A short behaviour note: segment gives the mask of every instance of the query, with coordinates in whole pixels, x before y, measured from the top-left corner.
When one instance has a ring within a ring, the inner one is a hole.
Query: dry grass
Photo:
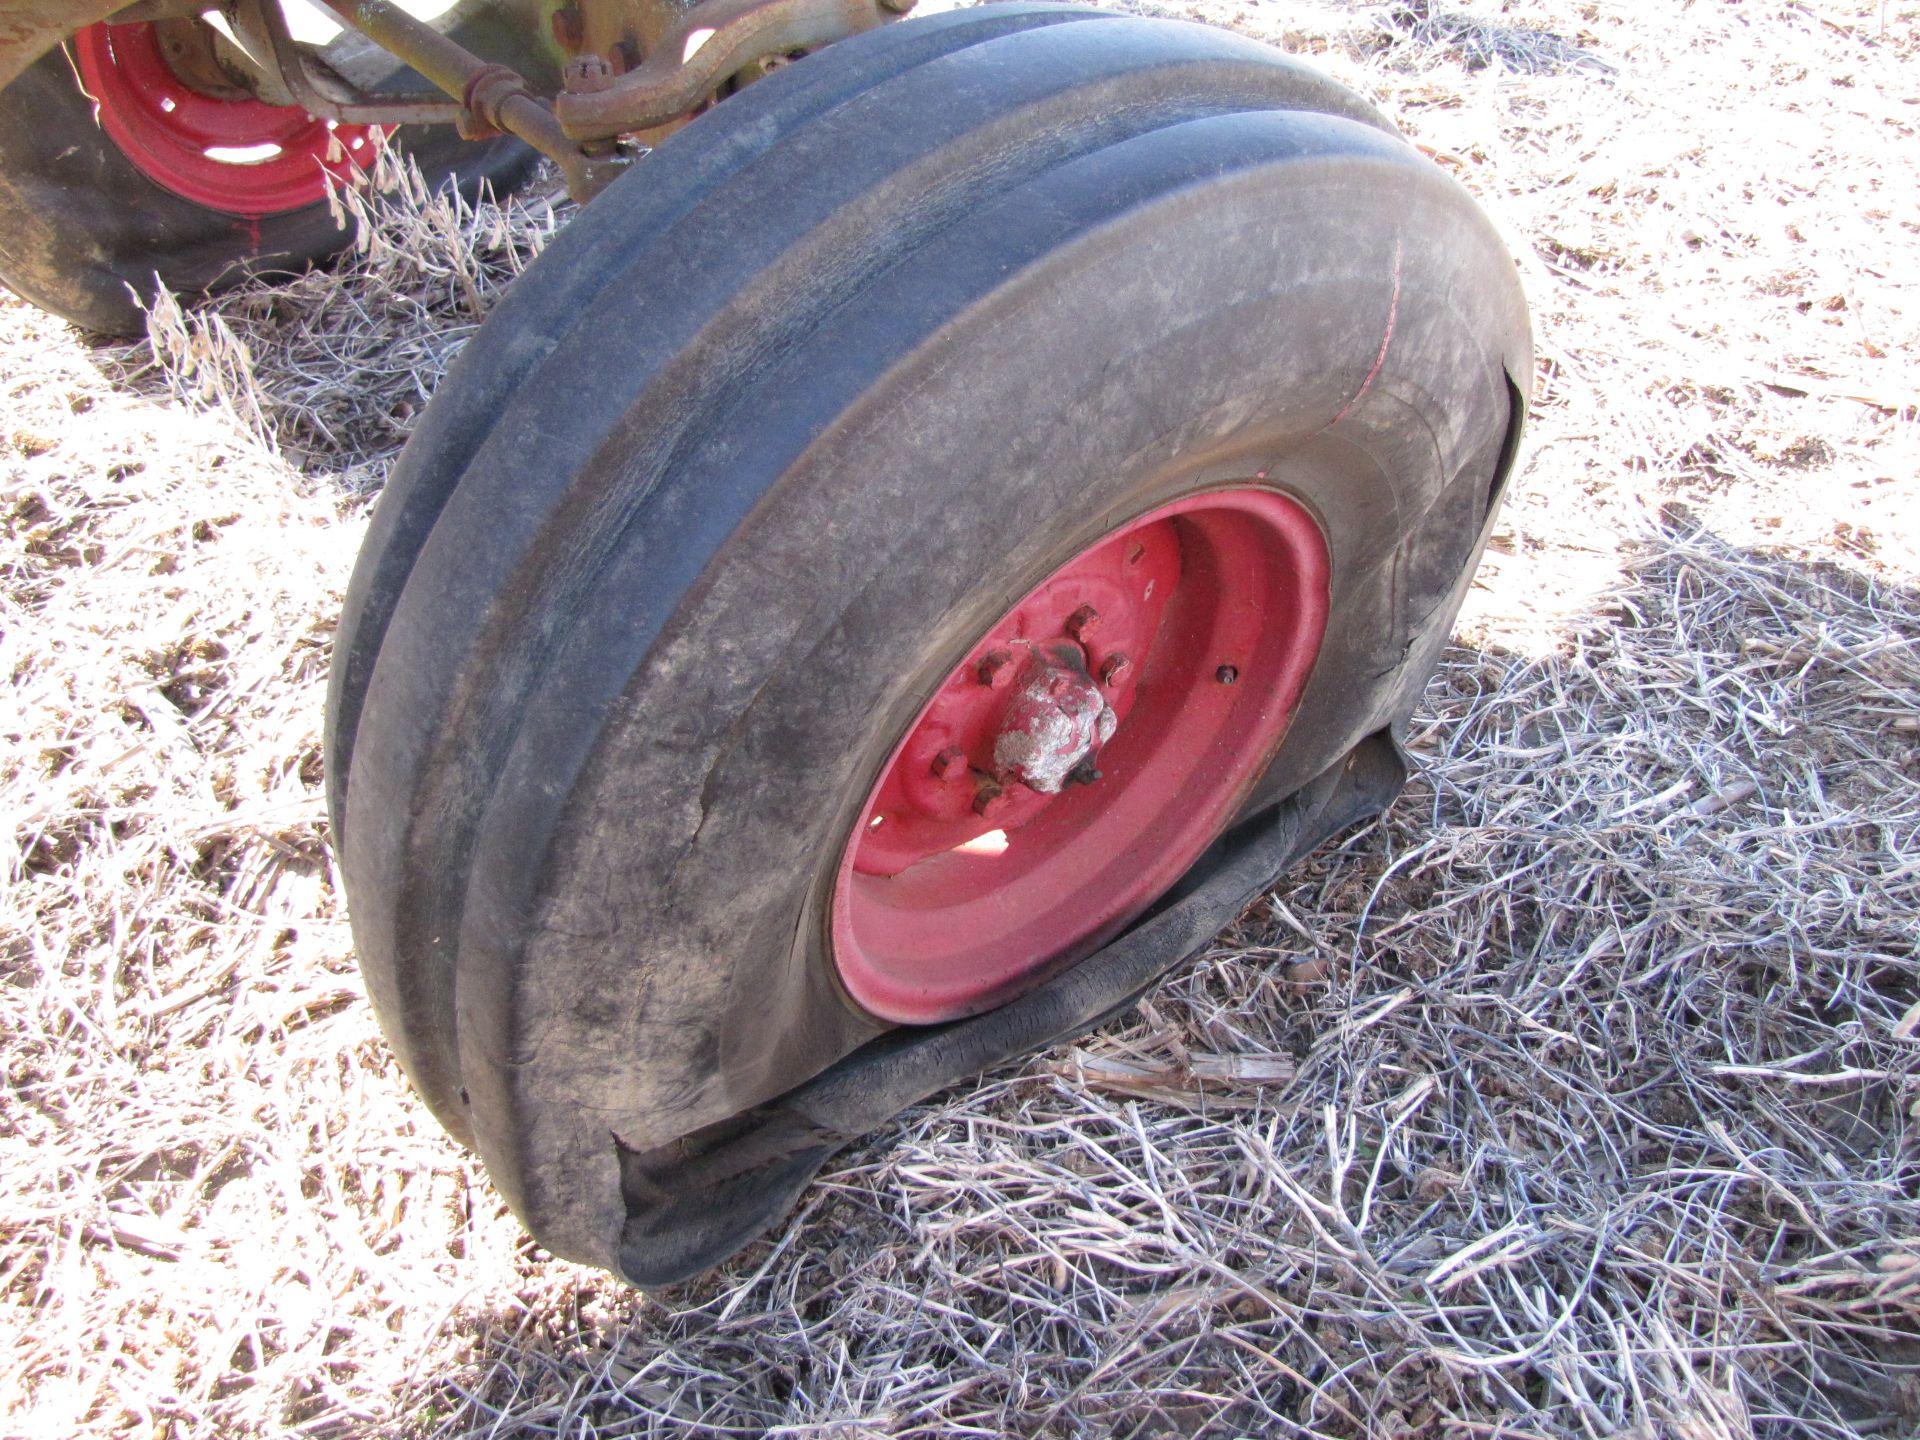
[[[1151,1434],[1665,1437],[1912,1435],[1920,1425],[1920,551],[1917,7],[1913,4],[1219,4],[1179,7],[1283,41],[1383,100],[1424,147],[1484,198],[1515,244],[1535,304],[1543,368],[1526,470],[1421,724],[1428,771],[1384,820],[1319,853],[1132,1020],[914,1112],[831,1169],[791,1225],[707,1281],[648,1297],[538,1253],[405,1088],[365,1006],[324,844],[317,736],[329,632],[371,491],[451,351],[557,221],[547,202],[470,215],[441,203],[382,202],[356,278],[310,278],[156,321],[156,345],[97,350],[14,302],[0,307],[5,378],[0,809],[13,838],[0,932],[8,1101],[0,1110],[0,1429],[19,1436],[134,1435]]]

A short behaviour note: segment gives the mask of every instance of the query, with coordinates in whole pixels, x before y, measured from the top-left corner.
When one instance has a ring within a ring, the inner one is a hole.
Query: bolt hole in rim
[[[1329,562],[1321,527],[1295,499],[1251,486],[1198,494],[1154,509],[1113,530],[1054,571],[995,624],[945,680],[893,750],[853,824],[836,876],[830,916],[833,963],[848,997],[877,1018],[903,1024],[939,1023],[999,1005],[1096,949],[1171,887],[1224,828],[1283,735],[1319,651],[1327,617]],[[1052,736],[1071,735],[1054,758],[1074,771],[1050,793],[1052,770],[1005,763],[1030,747],[1034,706],[1053,695]]]
[[[377,148],[378,127],[334,124],[295,106],[273,106],[253,98],[232,98],[203,94],[182,81],[168,64],[152,23],[89,26],[72,37],[73,56],[83,88],[96,105],[100,124],[119,149],[147,177],[171,192],[207,208],[245,218],[259,218],[302,208],[325,199],[329,175],[337,182],[371,164]]]

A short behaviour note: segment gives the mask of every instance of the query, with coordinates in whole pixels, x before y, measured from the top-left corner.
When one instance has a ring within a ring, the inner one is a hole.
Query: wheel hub
[[[1285,495],[1248,489],[1192,496],[1127,523],[1056,570],[989,629],[929,700],[881,773],[846,850],[834,896],[834,961],[849,995],[869,1012],[904,1023],[930,1023],[991,1006],[1097,946],[1178,878],[1224,825],[1278,741],[1318,647],[1325,617],[1326,553],[1317,523]]]
[[[1015,699],[1006,711],[993,740],[992,775],[1002,785],[1018,783],[1044,795],[1058,794],[1071,781],[1090,784],[1099,774],[1090,764],[1097,749],[1113,736],[1119,722],[1097,683],[1088,675],[1083,651],[1069,642],[1056,646],[1034,646]]]
[[[889,875],[1036,821],[1069,786],[1092,780],[1094,756],[1120,729],[1135,700],[1138,671],[1129,655],[1148,651],[1180,575],[1180,544],[1170,527],[1148,528],[1120,543],[1108,542],[1089,550],[1045,581],[996,625],[948,679],[919,719],[884,782],[853,862],[861,874]]]

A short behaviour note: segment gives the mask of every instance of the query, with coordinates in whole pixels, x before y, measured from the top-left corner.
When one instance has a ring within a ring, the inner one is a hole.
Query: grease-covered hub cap
[[[244,218],[258,218],[305,207],[325,198],[328,174],[338,180],[373,162],[378,132],[374,127],[332,124],[296,107],[272,106],[251,97],[209,94],[183,81],[168,62],[155,24],[92,25],[72,37],[73,56],[84,88],[96,104],[101,125],[118,148],[151,180],[173,193],[208,208]]]
[[[1205,493],[1161,507],[1115,530],[1056,570],[988,631],[925,706],[885,765],[849,837],[836,879],[831,918],[834,963],[847,994],[872,1015],[901,1024],[935,1023],[998,1005],[1101,945],[1176,881],[1224,827],[1283,734],[1318,651],[1327,614],[1328,562],[1320,527],[1294,500],[1273,491],[1249,488]]]

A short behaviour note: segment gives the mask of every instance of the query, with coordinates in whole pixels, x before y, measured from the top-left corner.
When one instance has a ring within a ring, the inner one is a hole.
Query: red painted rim
[[[1300,504],[1272,490],[1245,488],[1200,494],[1153,510],[1119,527],[1060,567],[987,631],[916,718],[867,797],[838,869],[830,916],[834,963],[847,995],[870,1014],[901,1024],[928,1024],[979,1012],[1006,1001],[1097,948],[1170,888],[1224,828],[1285,731],[1319,650],[1326,623],[1329,565],[1323,534]],[[1064,766],[1074,770],[1071,782],[1048,794]]]
[[[302,208],[325,199],[328,174],[339,180],[372,162],[379,136],[376,127],[332,124],[296,107],[272,106],[251,98],[237,99],[202,94],[181,81],[169,66],[150,23],[102,24],[83,29],[73,37],[73,52],[83,86],[96,105],[100,124],[119,149],[149,178],[171,192],[210,209],[252,219]]]

